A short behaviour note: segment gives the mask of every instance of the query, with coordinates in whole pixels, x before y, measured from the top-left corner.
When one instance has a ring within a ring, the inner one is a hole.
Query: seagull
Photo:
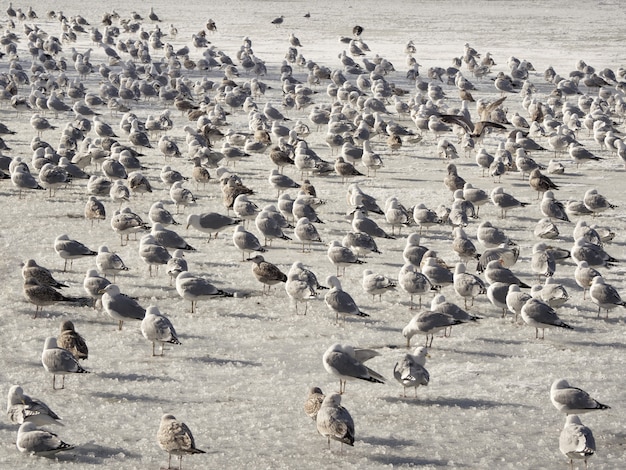
[[[428,386],[430,378],[429,373],[425,368],[426,358],[430,357],[427,348],[423,347],[417,347],[412,354],[407,353],[400,362],[396,362],[394,366],[394,376],[399,383],[403,386],[403,397],[406,397],[406,387],[414,387],[415,397],[417,397],[417,388],[421,385]]]
[[[456,293],[464,298],[465,308],[467,308],[467,302],[468,298],[471,299],[472,306],[475,297],[482,294],[486,294],[486,287],[483,281],[478,276],[466,272],[466,267],[464,263],[460,262],[455,265],[455,271],[453,275],[453,286]]]
[[[559,449],[570,461],[570,468],[573,468],[573,459],[584,459],[586,470],[587,468],[587,459],[594,455],[596,449],[595,440],[591,430],[587,426],[583,425],[579,417],[573,414],[567,416],[563,429],[560,434],[559,439]]]
[[[74,449],[74,446],[65,442],[58,438],[56,434],[43,430],[37,429],[35,424],[31,422],[24,422],[20,427],[18,431],[16,445],[20,452],[46,457],[52,457],[59,452],[66,451]]]
[[[589,289],[590,297],[594,303],[598,305],[598,316],[600,315],[601,309],[605,308],[607,317],[607,319],[609,310],[619,306],[626,307],[626,303],[622,299],[616,288],[609,284],[606,284],[602,276],[595,276],[592,280]]]
[[[340,381],[340,387],[339,394],[343,394],[345,390],[346,381],[359,379],[374,383],[385,383],[385,378],[378,373],[363,364],[371,358],[381,355],[377,351],[366,349],[355,348],[349,345],[334,344],[327,349],[324,354],[322,360],[324,367],[328,373],[339,377]]]
[[[147,340],[152,342],[152,356],[155,356],[155,347],[156,343],[159,343],[161,347],[161,356],[163,356],[164,348],[164,344],[167,343],[180,345],[181,343],[178,338],[174,327],[169,319],[164,315],[160,311],[157,306],[151,305],[146,309],[146,312],[141,324],[141,330],[142,334]]]
[[[265,261],[264,257],[260,255],[255,256],[246,260],[253,262],[252,271],[256,279],[263,284],[262,291],[263,296],[266,292],[265,289],[267,285],[267,294],[269,295],[271,287],[272,286],[281,282],[287,282],[287,275],[281,271],[275,264]]]
[[[316,426],[318,431],[322,436],[327,437],[329,449],[331,439],[339,441],[343,445],[344,443],[353,446],[355,437],[354,423],[350,414],[341,404],[341,394],[334,393],[325,397],[317,413],[316,420]]]
[[[196,448],[194,438],[190,430],[185,423],[178,421],[172,414],[164,414],[161,419],[159,428],[157,434],[157,442],[160,448],[168,453],[168,469],[171,468],[171,458],[172,454],[178,456],[179,462],[179,470],[181,469],[182,463],[182,459],[184,455],[192,454],[205,453],[203,450]]]
[[[88,348],[84,339],[75,329],[73,322],[67,320],[62,322],[60,334],[57,339],[57,343],[59,347],[68,350],[78,360],[86,360],[88,357]]]
[[[340,314],[342,314],[345,323],[346,315],[354,315],[362,317],[368,317],[369,315],[361,311],[350,294],[342,290],[341,284],[339,280],[336,276],[328,276],[326,282],[330,287],[329,291],[325,294],[324,300],[328,308],[336,313],[336,320],[337,322]]]
[[[81,257],[90,256],[96,256],[98,253],[90,249],[80,242],[79,241],[70,239],[68,235],[63,234],[56,237],[54,244],[54,250],[59,256],[65,260],[63,272],[67,271],[67,262],[70,261],[70,267],[73,260]]]
[[[37,426],[46,426],[52,424],[56,424],[62,426],[61,418],[49,408],[46,404],[39,400],[24,394],[22,387],[18,385],[13,385],[9,390],[7,400],[7,415],[10,421],[14,424],[22,424],[26,422],[30,422]]]
[[[320,387],[311,387],[309,390],[309,394],[304,404],[304,410],[307,415],[314,421],[316,421],[317,415],[322,404],[325,398],[325,396],[322,391]]]
[[[45,342],[41,358],[42,363],[45,370],[53,374],[53,390],[56,390],[56,375],[62,375],[62,383],[60,389],[64,388],[65,375],[72,373],[89,373],[89,371],[85,370],[78,362],[71,352],[57,346],[57,341],[55,337],[48,337]]]
[[[501,209],[501,218],[506,218],[506,212],[511,209],[528,206],[529,203],[519,201],[513,196],[509,194],[504,192],[504,188],[500,186],[493,189],[490,196],[491,200],[493,204]]]
[[[545,328],[552,327],[559,327],[567,329],[573,329],[573,328],[561,320],[557,315],[555,310],[546,303],[541,300],[534,298],[530,298],[521,309],[521,316],[525,323],[536,328],[536,339],[545,339],[544,338]],[[540,328],[542,331],[542,336],[539,338],[538,333]]]
[[[402,332],[403,336],[407,339],[407,348],[410,347],[411,338],[418,333],[425,335],[426,339],[425,347],[431,347],[434,336],[434,332],[456,325],[463,323],[463,320],[458,320],[448,314],[426,310],[421,312],[414,316],[404,328]]]
[[[557,410],[569,415],[576,415],[593,411],[609,409],[610,407],[599,402],[593,398],[585,390],[571,386],[566,379],[556,379],[552,384],[550,392],[550,400]]]
[[[421,308],[421,297],[428,292],[435,289],[425,275],[418,271],[417,267],[410,263],[406,263],[401,268],[398,275],[398,284],[400,288],[410,295],[410,309],[413,309],[413,296],[418,294],[419,300],[419,308]]]
[[[368,268],[363,271],[362,286],[364,291],[368,294],[372,295],[373,299],[377,294],[380,300],[383,293],[391,290],[395,290],[396,286],[396,282],[381,274],[377,274]]]
[[[23,279],[33,278],[37,280],[41,285],[48,286],[58,289],[69,286],[56,280],[55,280],[50,270],[37,264],[34,259],[27,260],[22,268],[22,275]]]
[[[343,274],[345,275],[345,267],[352,264],[362,264],[366,262],[358,259],[357,255],[348,248],[341,245],[339,241],[333,240],[329,245],[327,252],[328,259],[336,266],[337,271],[336,276],[340,277],[339,271],[341,266],[343,269]]]
[[[143,320],[146,310],[134,299],[122,293],[116,284],[109,284],[101,291],[102,295],[102,306],[109,316],[118,321],[118,330],[122,330],[123,322],[127,320]]]
[[[191,313],[195,313],[195,306],[199,300],[205,300],[218,297],[233,297],[233,294],[219,289],[213,285],[208,280],[194,275],[187,271],[185,271],[180,273],[176,279],[176,289],[180,297],[191,302]]]
[[[238,225],[235,229],[233,236],[233,242],[236,247],[242,252],[242,261],[246,260],[245,259],[245,254],[250,254],[254,251],[263,253],[267,251],[260,243],[257,237],[252,233],[244,229],[244,226]]]

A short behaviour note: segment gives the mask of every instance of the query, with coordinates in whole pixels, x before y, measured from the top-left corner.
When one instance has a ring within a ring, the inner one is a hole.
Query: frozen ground
[[[416,312],[408,309],[408,296],[399,290],[375,302],[360,289],[361,269],[351,266],[341,282],[371,318],[349,320],[339,327],[321,299],[311,303],[307,316],[297,315],[280,285],[267,297],[232,243],[230,230],[209,244],[199,232],[176,228],[198,251],[187,255],[190,271],[204,275],[221,288],[250,295],[201,303],[194,315],[169,284],[165,272],[149,278],[134,241],[123,247],[108,223],[117,206],[106,198],[107,220],[92,227],[82,216],[87,195],[84,181],[76,181],[50,199],[45,192],[29,193],[21,200],[9,181],[1,181],[0,239],[4,269],[0,271],[0,325],[4,334],[0,375],[3,393],[16,382],[30,395],[41,399],[64,418],[65,427],[55,430],[77,448],[50,461],[21,455],[15,448],[16,427],[5,420],[0,423],[0,466],[7,468],[57,467],[139,469],[164,467],[167,455],[157,447],[155,437],[161,415],[169,412],[188,424],[205,455],[185,457],[185,468],[240,468],[253,464],[259,468],[378,468],[419,466],[425,468],[565,468],[566,460],[558,451],[558,436],[565,418],[549,403],[549,384],[563,376],[613,408],[581,417],[597,437],[597,455],[590,460],[591,468],[615,469],[625,466],[624,320],[621,308],[612,312],[607,320],[596,318],[595,307],[572,280],[573,262],[560,263],[555,275],[572,297],[558,312],[574,331],[548,330],[544,341],[535,341],[533,328],[504,319],[483,295],[471,311],[485,318],[477,324],[455,327],[451,338],[436,338],[426,366],[431,376],[430,387],[418,389],[418,398],[401,398],[401,387],[393,378],[393,365],[405,352],[401,330]],[[269,2],[235,1],[224,4],[154,2],[165,33],[173,23],[180,33],[171,41],[175,49],[191,44],[191,35],[203,29],[207,19],[214,18],[219,31],[208,37],[215,47],[234,58],[244,36],[250,37],[255,55],[266,62],[268,74],[260,79],[272,87],[257,104],[282,102],[279,73],[291,31],[302,40],[304,57],[334,69],[341,66],[337,57],[346,46],[337,41],[359,23],[371,52],[389,59],[397,70],[385,78],[414,95],[414,84],[406,79],[405,44],[413,39],[423,74],[431,66],[448,67],[466,42],[495,58],[494,73],[508,70],[506,62],[510,55],[533,62],[536,71],[529,77],[543,101],[554,87],[543,80],[543,71],[550,65],[566,77],[580,58],[598,69],[624,66],[623,10],[619,2],[570,2],[565,9],[547,1],[511,2],[376,2]],[[91,259],[76,260],[71,271],[62,273],[63,261],[53,252],[53,239],[63,232],[95,249],[104,243],[120,254],[131,270],[117,279],[122,291],[138,298],[142,305],[154,304],[174,322],[183,345],[169,347],[164,357],[153,357],[137,323],[127,322],[121,332],[103,311],[59,305],[47,307],[41,318],[32,319],[33,307],[23,299],[20,263],[30,258],[54,270],[55,277],[70,284],[69,295],[81,295],[84,272],[94,267]],[[331,452],[301,408],[309,387],[315,385],[330,393],[339,385],[322,367],[322,353],[335,342],[376,349],[381,353],[369,365],[389,379],[386,385],[349,382],[342,402],[356,421],[355,447]],[[407,143],[392,155],[382,140],[373,138],[374,148],[383,155],[385,167],[376,178],[354,180],[381,203],[395,195],[407,206],[450,204],[450,193],[442,183],[446,164],[436,155],[436,137],[426,131],[420,144]],[[606,251],[624,261],[623,164],[581,131],[578,139],[606,160],[577,167],[563,154],[566,173],[553,179],[561,186],[557,199],[581,198],[587,188],[595,187],[620,207],[592,221],[618,232]],[[90,356],[84,365],[92,374],[67,377],[66,390],[52,391],[50,378],[39,361],[45,337],[55,335],[64,319],[71,319],[89,343]],[[535,194],[517,172],[503,176],[501,185],[520,199],[532,203],[526,211],[515,210],[503,221],[494,206],[481,208],[481,217],[504,229],[521,247],[521,258],[512,269],[528,283],[536,282],[529,265],[535,223],[541,216]],[[325,224],[317,226],[324,241],[340,240],[349,228],[344,185],[337,176],[312,179],[320,196],[328,202],[318,211]],[[335,272],[321,243],[303,255],[297,243],[276,242],[265,256],[286,271],[296,259],[313,269],[321,280]],[[235,170],[256,192],[252,199],[261,206],[275,201],[275,192],[266,181],[272,165],[267,155],[256,155],[237,164]],[[99,28],[104,7],[68,2],[38,2],[36,24],[49,34],[60,36],[60,23],[46,18],[47,9],[63,10],[66,16],[81,14]],[[165,161],[155,148],[142,157],[155,192],[132,198],[128,206],[147,219],[148,208],[158,199],[169,203],[168,190],[157,176]],[[30,161],[33,132],[26,115],[19,116],[7,105],[0,109],[0,121],[19,133],[4,139],[14,150],[4,153]],[[412,227],[395,240],[378,241],[383,255],[368,256],[366,268],[395,277],[401,267],[405,237]],[[458,260],[450,247],[450,227],[435,227],[424,233],[421,241],[452,265]],[[217,182],[200,189],[189,183],[199,202],[183,214],[225,210]],[[462,177],[487,191],[496,186],[492,178],[483,178],[472,157],[455,160]],[[67,76],[74,79],[70,48],[80,52],[92,47],[92,63],[99,66],[105,55],[82,34],[60,54],[69,62]],[[499,96],[489,78],[479,80],[462,71],[479,89],[474,96],[493,99]],[[56,146],[62,128],[72,116],[46,114],[57,129],[42,136]],[[21,22],[17,24],[19,62],[28,72],[31,63]],[[147,18],[148,6],[115,1],[108,5],[126,19],[133,8]],[[323,159],[332,160],[321,130],[306,138]],[[161,103],[139,101],[132,109],[142,119],[165,108]],[[602,273],[621,293],[626,293],[622,265]],[[175,126],[170,133],[184,150],[184,117],[172,109]],[[558,223],[562,235],[554,244],[571,249],[573,224]],[[230,128],[247,131],[246,115],[240,109],[228,118]],[[219,83],[221,71],[203,72],[183,71],[193,82],[205,75]],[[504,102],[509,114],[523,111],[519,97],[512,95]],[[185,157],[168,163],[190,177],[192,166]],[[460,106],[455,87],[445,85],[448,107]],[[493,133],[483,143],[492,153],[504,136]],[[329,103],[324,84],[316,89],[315,103]],[[103,118],[117,129],[120,117],[102,108]],[[96,72],[84,82],[89,89],[97,89],[101,78]],[[441,291],[452,302],[463,303],[450,286]],[[288,117],[307,121],[308,110],[290,111]],[[466,231],[474,240],[478,221],[471,221]],[[294,66],[294,76],[304,82],[307,73]],[[286,16],[280,28],[269,24],[278,15]],[[150,50],[154,60],[160,60],[164,52]],[[202,52],[191,48],[191,58],[198,59]],[[146,20],[143,29],[150,32],[155,26]],[[6,55],[0,63],[2,72],[8,68]],[[414,129],[411,120],[394,118]],[[242,73],[239,84],[252,78]],[[550,156],[536,155],[545,164]]]

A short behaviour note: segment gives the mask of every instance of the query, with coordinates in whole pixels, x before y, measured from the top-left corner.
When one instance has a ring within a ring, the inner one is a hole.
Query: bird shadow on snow
[[[174,379],[164,376],[148,375],[131,373],[127,374],[114,372],[104,372],[96,374],[99,378],[112,379],[116,380],[137,382],[144,381],[174,381]]]
[[[418,406],[435,406],[466,409],[475,409],[477,408],[490,409],[498,407],[515,407],[520,408],[525,406],[515,403],[507,403],[488,400],[468,398],[445,397],[429,398],[417,398],[397,396],[388,396],[381,399],[393,404],[402,403]]]
[[[157,402],[168,402],[172,400],[163,399],[162,397],[124,393],[100,392],[93,392],[91,395],[96,398],[100,398],[109,402]]]
[[[412,467],[424,466],[439,467],[444,467],[448,466],[448,460],[421,459],[418,457],[411,458],[402,456],[398,456],[387,454],[377,454],[369,457],[370,460],[386,465],[401,466],[405,466],[404,465]]]
[[[102,465],[102,458],[118,458],[122,456],[125,458],[137,459],[141,457],[141,454],[129,451],[128,449],[119,447],[111,447],[100,445],[93,443],[88,443],[77,446],[76,450],[81,453],[67,454],[58,454],[53,457],[60,462],[79,462],[85,464]]]
[[[193,361],[202,362],[208,364],[219,366],[227,366],[229,365],[237,367],[259,367],[263,365],[258,362],[249,361],[245,360],[241,360],[204,356],[202,357],[191,358]]]

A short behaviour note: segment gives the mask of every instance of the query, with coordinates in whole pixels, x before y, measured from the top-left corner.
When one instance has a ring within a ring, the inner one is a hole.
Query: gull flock
[[[421,397],[439,385],[437,362],[446,360],[444,351],[465,348],[475,333],[532,344],[595,340],[598,324],[622,329],[622,292],[619,230],[624,206],[614,189],[602,184],[603,176],[625,169],[626,68],[597,68],[579,59],[572,70],[536,69],[528,58],[498,57],[465,44],[441,66],[420,70],[419,50],[412,41],[400,46],[406,62],[394,63],[377,52],[366,27],[347,25],[334,58],[310,56],[296,34],[311,16],[268,18],[265,25],[285,51],[283,60],[264,59],[261,37],[243,36],[237,50],[221,50],[219,25],[210,19],[187,38],[151,8],[149,14],[108,11],[91,17],[8,6],[2,25],[0,144],[0,193],[7,216],[2,237],[22,238],[6,256],[10,278],[22,276],[23,284],[3,297],[17,307],[5,314],[16,324],[46,322],[36,336],[40,358],[32,357],[5,383],[14,442],[21,453],[97,464],[99,453],[50,432],[49,425],[72,425],[73,401],[88,400],[89,382],[111,378],[119,356],[135,359],[136,377],[169,375],[173,360],[182,371],[169,380],[187,382],[197,372],[185,360],[185,349],[206,352],[206,347],[188,346],[231,328],[264,330],[261,321],[281,321],[315,336],[316,375],[295,376],[288,367],[280,380],[305,380],[293,402],[315,422],[310,433],[357,448],[362,435],[375,435],[376,421],[363,419],[358,398],[366,387],[419,408]],[[560,437],[555,432],[554,445],[571,461],[586,460],[605,445],[577,416],[592,410],[615,410],[538,368],[543,398],[567,415]],[[170,458],[194,454],[210,463],[213,451],[206,439],[197,445],[188,426],[174,416],[205,423],[193,386],[160,401],[152,429],[135,429],[132,433],[148,435]],[[45,398],[62,395],[61,418],[42,401],[26,396],[38,371],[48,372]],[[323,393],[319,381],[340,378],[337,393]],[[123,349],[142,335],[142,358]],[[101,344],[115,336],[115,360]],[[446,368],[465,366],[462,353]],[[98,428],[84,428],[98,442]],[[399,386],[384,388],[392,374]],[[425,339],[408,352],[414,337]],[[296,357],[298,345],[283,353]],[[263,366],[262,347],[255,354]],[[221,361],[237,365],[235,356]],[[346,381],[357,382],[346,393]]]

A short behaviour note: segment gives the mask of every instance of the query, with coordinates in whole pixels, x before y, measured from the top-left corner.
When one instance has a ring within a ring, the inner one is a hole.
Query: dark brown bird
[[[61,325],[61,331],[57,339],[57,345],[61,348],[65,349],[71,352],[74,357],[78,360],[86,360],[88,357],[88,348],[84,339],[75,329],[73,322],[66,320]]]
[[[540,194],[550,190],[557,190],[560,188],[547,176],[542,174],[538,168],[536,168],[531,171],[529,178],[529,183],[530,187],[538,192],[537,198],[539,198]]]

